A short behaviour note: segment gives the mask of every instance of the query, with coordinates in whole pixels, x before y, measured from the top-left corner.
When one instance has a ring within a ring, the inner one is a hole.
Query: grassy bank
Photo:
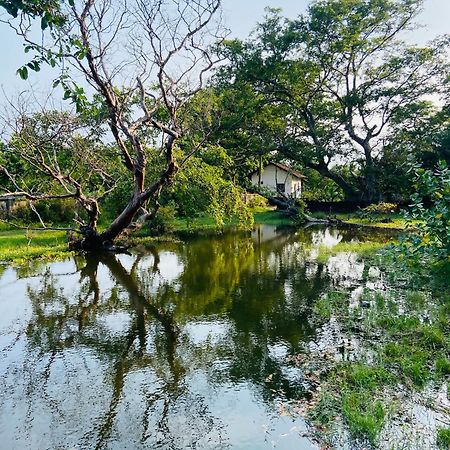
[[[3,224],[0,230],[0,261],[18,264],[37,258],[52,259],[66,256],[70,253],[67,247],[67,239],[64,231],[36,231],[16,229],[7,229]],[[163,239],[171,239],[178,234],[194,234],[204,231],[220,231],[211,215],[192,219],[176,218],[168,227],[168,232],[164,235]],[[280,212],[273,209],[259,208],[254,211],[254,220],[256,224],[265,224],[277,226],[293,225],[292,219]],[[332,249],[321,248],[321,259],[342,251],[354,251],[360,253],[366,253],[380,248],[384,244],[365,243],[363,244],[351,244],[351,248],[345,248],[345,244],[340,244]],[[160,238],[154,238],[144,229],[131,239],[131,243],[143,244]],[[390,223],[371,223],[371,226],[377,226],[387,228],[397,228],[392,224],[399,225],[400,219],[396,218]],[[236,219],[225,223],[224,228],[230,228],[238,226]],[[346,221],[359,225],[358,218],[345,216]],[[344,220],[344,216],[339,217]]]
[[[404,230],[406,227],[406,222],[402,215],[397,213],[387,214],[376,214],[369,218],[365,217],[362,217],[356,213],[339,213],[337,214],[332,214],[332,216],[346,223],[356,225],[367,227],[384,228],[398,230]],[[313,217],[325,219],[328,215],[326,212],[317,212],[312,214]]]
[[[24,263],[29,260],[40,258],[45,259],[53,259],[63,257],[70,254],[67,244],[67,238],[65,232],[59,231],[31,231],[15,229],[13,230],[6,230],[4,229],[0,231],[0,261],[5,262],[12,262],[19,265]]]
[[[64,231],[36,231],[17,229],[9,229],[3,224],[0,229],[0,261],[6,263],[11,263],[19,265],[31,260],[39,258],[46,259],[55,259],[64,257],[71,254],[67,246],[67,238]],[[207,216],[205,217],[200,217],[189,220],[185,219],[177,219],[168,226],[170,230],[162,239],[172,239],[175,234],[193,234],[204,231],[211,231],[218,230],[216,223],[212,217]],[[260,210],[254,212],[255,223],[264,223],[274,225],[286,225],[292,222],[280,213],[273,210]],[[156,240],[161,240],[161,237],[150,236],[148,232],[144,229],[130,240],[132,243],[141,244]],[[225,228],[234,227],[238,225],[237,221],[231,221],[225,224]]]

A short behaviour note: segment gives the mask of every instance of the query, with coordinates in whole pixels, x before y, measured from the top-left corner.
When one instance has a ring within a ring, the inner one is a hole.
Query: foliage
[[[173,231],[174,227],[174,223],[176,215],[176,210],[173,202],[159,208],[154,218],[149,221],[147,225],[149,229],[150,235],[160,235],[169,232]]]
[[[222,227],[227,218],[236,217],[241,225],[252,227],[253,219],[248,205],[244,204],[243,191],[232,182],[224,177],[225,173],[224,169],[216,166],[211,166],[198,157],[192,157],[186,164],[182,171],[178,176],[171,187],[163,198],[162,203],[172,201],[176,208],[177,216],[192,219],[207,214],[213,217],[218,227]]]
[[[84,217],[79,217],[81,239],[72,243],[78,249],[93,250],[109,248],[125,229],[135,230],[157,211],[159,198],[191,156],[201,147],[213,117],[214,104],[203,91],[207,74],[217,61],[211,50],[223,37],[223,27],[216,17],[221,5],[221,0],[158,2],[111,2],[107,0],[76,2],[71,0],[26,2],[9,0],[1,3],[11,17],[8,22],[23,40],[26,53],[31,52],[32,60],[18,70],[19,77],[26,79],[30,70],[38,72],[43,64],[61,67],[60,75],[53,83],[54,88],[59,86],[64,92],[63,99],[73,102],[79,119],[86,119],[90,128],[102,130],[78,157],[83,163],[91,161],[90,170],[80,170],[68,144],[61,138],[56,152],[51,151],[62,134],[56,129],[56,135],[43,127],[40,142],[29,147],[22,142],[8,142],[12,150],[0,163],[9,183],[9,195],[33,201],[67,198],[74,198],[85,211]],[[98,226],[101,204],[118,187],[122,191],[115,196],[124,207],[109,218],[109,224],[99,233]],[[21,164],[38,172],[43,184],[27,183],[20,170],[9,170],[17,155]],[[19,121],[28,122],[20,131],[31,128],[36,117],[24,112],[21,104],[16,110],[21,112]],[[42,32],[37,41],[31,31],[40,18]],[[104,130],[108,128],[114,145],[109,144]],[[178,161],[174,155],[181,148],[184,158]],[[213,209],[218,222],[222,222],[218,207]],[[129,52],[116,52],[117,45],[128,48]],[[78,140],[83,141],[85,136],[78,134]],[[231,209],[229,202],[224,210]]]
[[[403,162],[407,146],[401,144],[402,152],[395,151],[401,142],[401,138],[388,147],[380,138],[393,128],[400,130],[413,122],[416,112],[411,105],[420,105],[428,94],[441,95],[445,89],[448,70],[444,49],[449,46],[446,38],[438,39],[424,47],[410,46],[400,40],[401,34],[414,28],[414,20],[422,4],[421,0],[324,0],[311,3],[306,14],[292,21],[281,16],[279,10],[268,9],[265,21],[257,27],[251,39],[226,41],[221,51],[230,63],[222,67],[217,77],[219,86],[247,99],[256,111],[244,120],[236,120],[240,134],[246,137],[246,143],[253,146],[253,151],[273,155],[278,153],[327,178],[337,185],[348,199],[360,199],[377,201],[384,196],[398,200],[404,193],[408,194],[408,180]],[[415,135],[415,148],[422,135]],[[259,146],[257,138],[264,141]]]
[[[392,222],[392,218],[390,216],[395,213],[398,208],[397,204],[385,202],[381,202],[372,204],[362,209],[358,210],[357,215],[360,219],[367,220],[373,222],[384,222],[388,223]]]
[[[26,224],[37,222],[39,217],[46,223],[55,224],[70,224],[76,215],[81,212],[72,199],[65,199],[67,200],[52,201],[42,200],[34,204],[35,212],[28,202],[21,201],[13,205],[11,213],[12,217]]]
[[[438,448],[447,449],[450,447],[450,428],[441,428],[438,430],[437,441]]]
[[[341,201],[345,199],[344,191],[334,182],[328,178],[324,177],[314,170],[305,167],[302,171],[307,180],[303,183],[302,198],[307,201],[317,201],[332,202]],[[342,171],[340,167],[334,167],[335,172]]]
[[[417,165],[413,166],[415,177],[415,185],[416,192],[411,198],[412,203],[408,217],[409,221],[414,221],[415,232],[410,234],[403,240],[403,244],[400,248],[407,256],[417,260],[424,257],[439,261],[447,261],[450,257],[450,169],[442,160],[434,170],[424,169]]]
[[[393,203],[381,202],[376,204],[372,204],[364,208],[363,211],[369,214],[386,214],[395,212],[397,209],[397,205]]]
[[[42,30],[48,28],[59,27],[63,25],[65,21],[64,17],[61,13],[60,8],[60,2],[57,0],[36,0],[32,1],[28,0],[0,0],[0,6],[4,8],[8,14],[14,17],[24,14],[34,17],[38,17],[41,19],[40,26]],[[68,0],[69,4],[73,5],[73,0]]]

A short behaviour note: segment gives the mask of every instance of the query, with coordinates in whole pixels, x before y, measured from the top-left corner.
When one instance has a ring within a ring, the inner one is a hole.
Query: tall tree
[[[42,16],[41,12],[34,13],[27,8],[15,13],[22,17],[9,22],[25,40],[27,50],[35,51],[35,58],[18,72],[25,79],[29,70],[37,70],[45,61],[54,66],[60,62],[64,72],[55,83],[63,86],[66,98],[72,99],[80,112],[88,108],[87,95],[95,92],[99,114],[104,118],[115,143],[121,154],[121,160],[133,184],[128,203],[122,211],[102,233],[97,232],[98,207],[92,207],[87,221],[80,230],[84,236],[76,246],[85,249],[110,248],[112,243],[132,222],[139,214],[141,221],[152,216],[158,205],[157,201],[163,189],[170,184],[182,165],[193,153],[194,146],[179,162],[175,156],[176,144],[189,135],[189,122],[183,114],[193,96],[203,87],[207,73],[217,61],[210,48],[223,38],[223,29],[220,22],[220,0],[160,0],[123,2],[119,0],[85,0],[59,4],[58,15],[62,17],[57,26],[48,27],[44,42],[34,42],[29,32],[35,15]],[[159,150],[164,156],[164,164],[156,179],[148,177],[148,164],[156,159],[150,149],[160,142]],[[72,195],[80,201],[77,186],[72,183],[69,188]],[[64,179],[65,174],[61,172],[51,176]],[[83,77],[87,85],[83,88],[79,75]],[[8,195],[23,195],[19,191]]]
[[[307,14],[295,20],[283,19],[278,10],[270,10],[266,20],[258,27],[256,37],[246,42],[226,41],[224,52],[230,63],[221,73],[221,80],[228,80],[229,85],[239,89],[239,84],[250,84],[265,103],[284,106],[283,115],[285,125],[282,142],[275,146],[286,156],[314,169],[340,186],[348,198],[376,201],[381,195],[378,179],[380,158],[383,154],[383,140],[394,118],[411,103],[420,101],[428,95],[440,93],[448,71],[445,55],[448,48],[448,38],[438,39],[424,48],[409,46],[400,40],[401,34],[413,27],[413,22],[422,4],[421,0],[323,0],[311,3]],[[335,167],[346,163],[350,177],[344,177]]]

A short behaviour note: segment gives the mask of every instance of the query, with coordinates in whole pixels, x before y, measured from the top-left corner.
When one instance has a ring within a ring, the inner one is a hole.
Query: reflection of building
[[[252,184],[259,187],[264,188],[264,187],[276,192],[282,193],[293,198],[298,198],[301,196],[302,188],[302,181],[305,177],[298,172],[283,164],[275,162],[271,162],[261,169],[252,174]]]
[[[293,233],[291,228],[287,227],[277,227],[272,225],[264,224],[258,224],[252,232],[253,241],[259,245],[264,244],[270,244],[270,248],[274,248],[274,246],[279,246],[281,247],[287,244],[289,241],[296,240],[295,234]]]

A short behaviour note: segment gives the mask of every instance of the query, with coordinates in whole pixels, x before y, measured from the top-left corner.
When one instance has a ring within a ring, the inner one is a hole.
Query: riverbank
[[[8,229],[4,224],[0,229],[0,262],[18,265],[37,258],[49,260],[61,258],[72,254],[68,248],[66,233],[62,231],[40,231],[16,229]],[[200,232],[218,230],[216,223],[212,217],[201,217],[190,220],[184,219],[177,219],[170,224],[169,231],[162,237],[150,236],[145,230],[140,232],[137,236],[131,238],[131,244],[137,243],[142,244],[153,240],[172,239],[178,235],[193,234]],[[254,211],[254,220],[256,224],[263,224],[281,226],[295,225],[293,221],[282,212],[272,209],[260,209]],[[341,215],[337,217],[348,224],[382,228],[403,229],[404,221],[398,217],[392,218],[392,222],[382,222],[387,218],[383,216],[378,222],[369,222],[351,215]],[[237,221],[232,221],[225,224],[224,228],[232,228],[238,225]],[[369,250],[368,247],[360,250]],[[318,213],[317,217],[323,216]]]
[[[371,228],[380,228],[391,229],[400,231],[406,229],[406,222],[403,216],[397,213],[389,214],[378,214],[371,217],[362,217],[356,213],[340,213],[331,216],[347,224]],[[323,212],[312,213],[313,218],[325,219],[328,215]]]

